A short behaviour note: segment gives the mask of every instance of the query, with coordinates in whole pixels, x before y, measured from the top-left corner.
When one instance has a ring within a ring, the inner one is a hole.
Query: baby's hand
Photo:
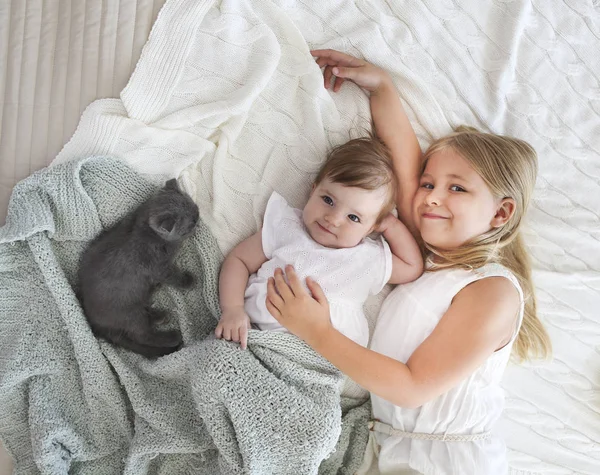
[[[324,50],[312,50],[311,55],[317,58],[317,64],[324,69],[324,84],[326,89],[329,89],[332,76],[336,77],[333,87],[334,92],[338,91],[345,79],[351,80],[371,93],[376,92],[379,87],[386,81],[391,79],[387,72],[380,68],[373,65],[368,62],[338,51],[328,49]]]
[[[218,325],[215,330],[215,334],[216,338],[222,338],[229,341],[239,342],[242,349],[246,349],[247,343],[248,330],[250,327],[250,321],[242,306],[236,306],[232,307],[226,307],[222,309],[222,314]]]
[[[385,233],[389,227],[399,220],[391,213],[389,213],[381,222],[376,228],[375,231],[381,233]]]

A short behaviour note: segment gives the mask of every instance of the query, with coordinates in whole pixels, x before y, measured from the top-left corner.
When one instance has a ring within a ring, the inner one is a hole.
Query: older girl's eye
[[[352,221],[358,223],[360,223],[360,218],[357,216],[353,214],[351,214],[347,217]]]
[[[329,196],[325,195],[323,197],[322,195],[322,200],[328,205],[330,206],[333,205],[333,201]]]
[[[451,191],[460,192],[464,192],[467,191],[463,188],[457,185],[452,185],[450,188]]]

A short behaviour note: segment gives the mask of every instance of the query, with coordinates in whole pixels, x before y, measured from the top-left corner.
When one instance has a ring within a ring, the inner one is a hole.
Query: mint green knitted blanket
[[[360,463],[367,437],[368,405],[339,398],[340,373],[293,335],[252,331],[246,352],[231,343],[210,337],[219,316],[217,285],[222,256],[210,232],[201,221],[195,235],[184,244],[177,263],[197,276],[196,288],[185,291],[164,287],[156,295],[156,304],[170,310],[182,332],[185,345],[179,352],[152,361],[94,338],[74,293],[79,257],[87,242],[104,228],[110,226],[157,190],[117,159],[93,157],[44,169],[17,185],[11,199],[6,225],[0,229],[0,438],[14,459],[16,474],[234,474],[238,473],[269,474],[352,473]]]

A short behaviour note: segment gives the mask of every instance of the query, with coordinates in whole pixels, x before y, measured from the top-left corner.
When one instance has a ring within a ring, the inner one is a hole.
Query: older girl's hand
[[[333,91],[337,92],[346,78],[372,93],[376,93],[379,87],[387,82],[391,83],[391,79],[388,73],[382,69],[366,61],[335,50],[326,49],[324,50],[312,50],[311,55],[316,58],[317,64],[324,69],[324,85],[326,89],[330,88],[332,76],[336,78],[333,87]]]
[[[274,277],[268,279],[266,305],[270,313],[278,322],[292,333],[304,340],[309,344],[331,328],[329,306],[323,290],[313,279],[307,277],[306,282],[312,296],[304,288],[292,266],[288,265],[285,270],[288,284],[281,269],[276,269]]]

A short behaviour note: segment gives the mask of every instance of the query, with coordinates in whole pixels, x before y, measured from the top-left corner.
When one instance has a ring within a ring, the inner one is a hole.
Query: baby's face
[[[333,248],[348,248],[356,246],[369,234],[373,231],[377,218],[386,201],[386,189],[370,191],[354,187],[345,186],[326,179],[314,187],[310,197],[303,211],[303,221],[311,237],[322,246]]]

